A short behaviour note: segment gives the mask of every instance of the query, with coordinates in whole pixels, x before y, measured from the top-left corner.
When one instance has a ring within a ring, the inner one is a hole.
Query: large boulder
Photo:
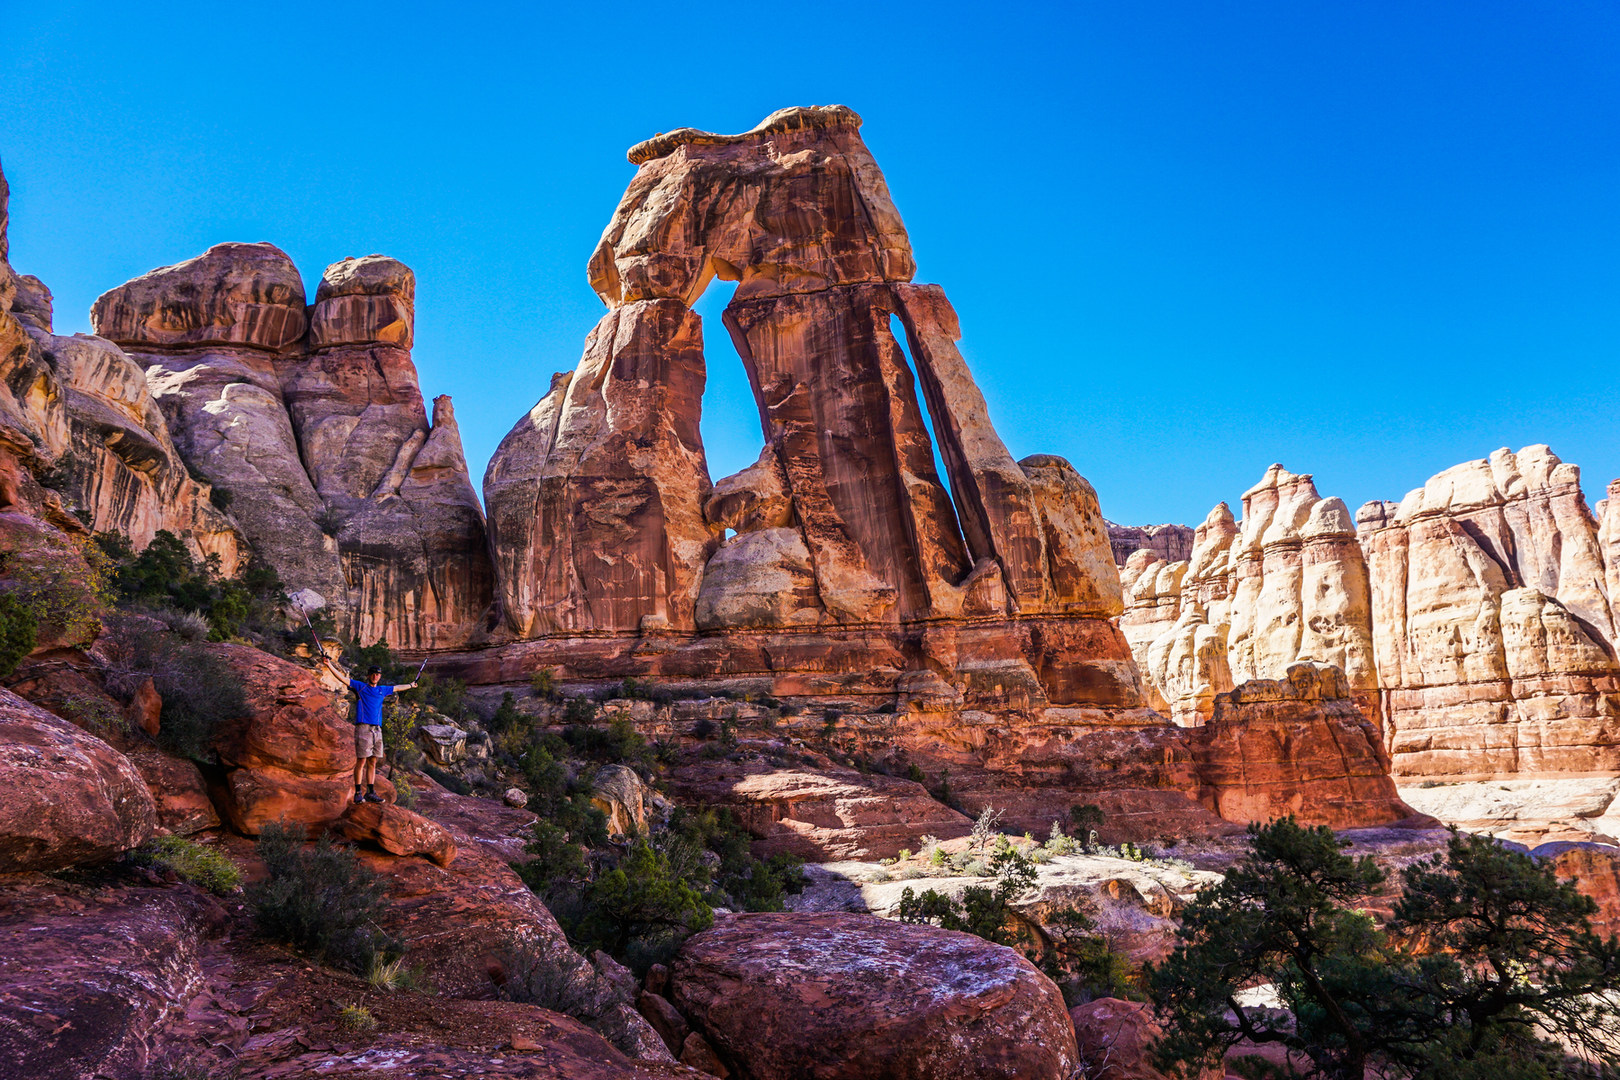
[[[225,662],[242,682],[249,714],[223,726],[216,735],[215,748],[227,772],[222,807],[234,829],[254,837],[268,824],[283,821],[317,831],[337,821],[351,804],[353,770],[355,761],[353,725],[348,718],[348,705],[323,688],[315,672],[245,645],[224,644],[211,647],[215,655]],[[393,788],[379,777],[379,789],[391,798]]]
[[[157,809],[141,775],[126,757],[98,738],[0,688],[0,792],[0,872],[62,869],[76,864],[103,861],[142,844],[157,827]]]
[[[1153,1045],[1164,1035],[1149,1005],[1106,997],[1072,1008],[1069,1013],[1075,1030],[1080,1057],[1085,1067],[1084,1077],[1099,1080],[1165,1080],[1164,1074],[1154,1067],[1152,1056]]]
[[[352,841],[372,843],[391,854],[402,856],[421,855],[442,867],[448,867],[458,854],[455,841],[445,829],[420,815],[397,805],[372,803],[351,804],[335,826],[341,834]]]
[[[924,834],[945,838],[967,835],[972,825],[968,818],[934,799],[919,782],[863,772],[829,763],[823,768],[776,768],[764,763],[695,760],[679,764],[671,774],[672,793],[683,802],[728,807],[756,838],[754,849],[761,857],[781,853],[812,861],[890,858],[906,847],[916,851]]]
[[[751,1080],[952,1080],[1069,1078],[1077,1062],[1073,1030],[1058,989],[1017,952],[969,935],[860,915],[762,914],[721,917],[711,929],[688,939],[670,970],[674,1002],[736,1071]]]

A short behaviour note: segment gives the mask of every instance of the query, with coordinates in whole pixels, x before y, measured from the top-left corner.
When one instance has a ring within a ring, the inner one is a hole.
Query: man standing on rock
[[[369,669],[366,683],[348,676],[329,656],[321,657],[334,675],[345,680],[357,696],[354,726],[356,758],[354,777],[355,789],[353,799],[354,803],[369,802],[380,803],[385,800],[375,792],[375,779],[377,764],[384,755],[382,732],[382,712],[384,700],[391,694],[415,688],[418,683],[385,686],[381,684],[382,669],[374,664]]]

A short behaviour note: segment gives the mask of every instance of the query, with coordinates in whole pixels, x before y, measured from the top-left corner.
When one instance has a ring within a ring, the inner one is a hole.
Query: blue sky
[[[0,74],[0,156],[12,185],[12,264],[54,289],[58,332],[87,331],[89,303],[108,287],[226,240],[269,240],[291,253],[312,289],[325,265],[343,256],[385,252],[418,272],[417,362],[426,394],[452,393],[476,482],[492,449],[559,370],[572,368],[602,307],[585,282],[584,264],[632,173],[623,152],[641,138],[682,125],[737,132],[783,105],[840,102],[856,108],[913,239],[921,280],[941,283],[962,317],[964,349],[1013,454],[1060,453],[1091,479],[1115,521],[1195,521],[1279,461],[1350,503],[1400,496],[1442,467],[1538,441],[1581,466],[1591,499],[1620,468],[1620,8],[1609,2],[1342,2],[613,6],[43,4],[0,1],[7,42]],[[710,345],[704,431],[716,477],[753,461],[761,443],[756,419],[712,289],[701,304]]]

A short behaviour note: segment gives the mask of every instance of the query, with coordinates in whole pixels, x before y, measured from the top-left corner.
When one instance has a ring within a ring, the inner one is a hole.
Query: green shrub
[[[395,775],[392,780],[396,793],[396,804],[407,809],[414,809],[418,796],[414,786],[410,782],[408,778],[402,775]]]
[[[153,839],[126,856],[134,865],[171,870],[182,880],[221,896],[232,894],[241,882],[241,872],[230,859],[213,849],[178,836],[172,835]]]
[[[339,1024],[350,1031],[359,1032],[368,1032],[374,1029],[377,1023],[375,1018],[368,1008],[363,1005],[357,1003],[341,1006],[338,1015]]]
[[[262,635],[277,636],[282,632],[287,599],[276,570],[256,560],[234,578],[223,577],[217,555],[199,561],[193,557],[182,539],[167,530],[160,530],[140,553],[134,554],[127,538],[115,533],[97,533],[94,542],[112,566],[113,591],[120,605],[174,609],[198,614],[208,620],[211,640],[228,640],[249,631]],[[223,489],[214,489],[217,497]]]
[[[598,947],[615,957],[632,960],[658,955],[670,955],[684,938],[713,924],[712,910],[700,893],[673,871],[669,857],[644,841],[637,840],[614,868],[594,880],[582,895],[584,915],[573,929],[585,952]],[[632,943],[639,947],[635,955],[629,951]]]
[[[348,847],[336,845],[325,835],[313,847],[305,844],[298,830],[274,823],[262,831],[256,848],[267,869],[267,879],[248,892],[261,933],[283,942],[320,961],[365,976],[378,956],[391,959],[404,951],[375,926],[374,913],[384,898],[384,890],[376,877]]]
[[[29,605],[14,593],[0,594],[0,679],[11,675],[21,661],[32,651],[37,637],[38,619]]]
[[[124,692],[131,692],[149,676],[163,701],[162,720],[157,738],[159,745],[174,754],[204,763],[213,761],[212,741],[220,724],[241,719],[250,712],[243,687],[232,668],[201,644],[183,641],[172,635],[136,626],[115,624],[112,648],[117,654],[118,670],[114,683]]]
[[[529,841],[525,844],[525,851],[530,857],[526,862],[513,864],[520,877],[531,890],[542,895],[562,885],[575,883],[585,880],[588,869],[582,845],[570,839],[567,830],[545,819],[539,819],[532,827]]]

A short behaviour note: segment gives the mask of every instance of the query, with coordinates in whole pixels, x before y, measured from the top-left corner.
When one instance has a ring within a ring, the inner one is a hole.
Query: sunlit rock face
[[[1600,772],[1620,769],[1620,670],[1615,661],[1615,624],[1608,583],[1614,564],[1613,542],[1583,500],[1578,466],[1562,462],[1544,446],[1530,446],[1515,454],[1505,450],[1441,472],[1399,503],[1369,502],[1356,515],[1373,587],[1373,626],[1384,721],[1398,772],[1463,780],[1520,774]],[[1600,503],[1605,520],[1613,512]]]
[[[585,632],[630,635],[701,632],[735,644],[642,651],[648,665],[822,676],[860,669],[874,690],[892,692],[908,672],[932,671],[948,682],[975,660],[1013,664],[1039,699],[1079,696],[1134,705],[1136,689],[1119,635],[1103,621],[1119,612],[1118,580],[1094,490],[1065,460],[1043,455],[1016,462],[998,436],[959,350],[957,317],[939,287],[913,284],[914,264],[905,230],[851,110],[835,106],[783,110],[743,135],[723,136],[686,129],[642,143],[629,152],[638,170],[589,263],[589,280],[609,309],[587,340],[583,358],[509,434],[491,461],[484,483],[505,635],[523,642]],[[711,481],[699,432],[701,400],[713,343],[691,306],[714,276],[739,282],[723,322],[755,391],[764,446],[758,462],[738,474]],[[1024,628],[994,644],[983,658],[959,655],[956,628],[969,620],[1001,620]],[[1076,622],[1093,622],[1103,655],[1064,655]]]
[[[1211,716],[1215,695],[1248,678],[1278,678],[1290,663],[1307,658],[1336,664],[1381,724],[1397,775],[1465,781],[1520,775],[1610,773],[1620,768],[1620,689],[1613,590],[1620,581],[1620,520],[1612,497],[1587,510],[1576,466],[1562,462],[1542,445],[1445,469],[1399,503],[1369,502],[1351,519],[1342,501],[1320,498],[1310,480],[1274,466],[1245,499],[1241,526],[1222,503],[1197,530],[1190,560],[1170,564],[1148,549],[1133,553],[1122,572],[1127,608],[1120,621],[1143,675],[1148,701],[1187,724]]]
[[[361,639],[408,648],[463,646],[479,634],[494,591],[480,507],[468,476],[449,398],[436,400],[430,421],[409,351],[413,340],[415,279],[408,267],[384,256],[344,259],[328,268],[309,307],[301,277],[289,258],[273,245],[219,244],[195,259],[154,271],[101,296],[91,312],[94,327],[138,362],[186,468],[226,495],[221,501],[256,553],[278,571],[291,592],[310,588],[326,601],[340,628]]]
[[[1225,503],[1219,504],[1195,531],[1190,559],[1168,564],[1149,549],[1132,553],[1122,573],[1127,607],[1120,621],[1157,705],[1185,724],[1210,716],[1215,696],[1241,681],[1281,677],[1287,667],[1303,659],[1332,664],[1344,671],[1352,688],[1370,690],[1374,684],[1367,576],[1350,514],[1341,499],[1320,497],[1309,475],[1294,475],[1276,464],[1243,497],[1243,519],[1240,526]]]

